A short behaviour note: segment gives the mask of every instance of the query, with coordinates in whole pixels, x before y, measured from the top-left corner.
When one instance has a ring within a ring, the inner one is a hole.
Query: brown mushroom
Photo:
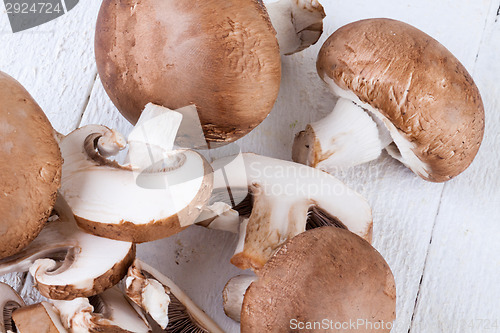
[[[322,47],[317,60],[317,69],[320,76],[340,98],[332,114],[321,121],[308,125],[305,131],[299,133],[294,144],[293,157],[295,161],[326,170],[351,166],[377,158],[384,147],[392,157],[400,161],[421,177],[429,181],[442,182],[450,179],[464,171],[474,159],[481,143],[484,131],[484,110],[480,94],[472,78],[462,64],[440,43],[423,32],[405,23],[388,19],[368,19],[349,24],[339,29],[329,37]]]
[[[56,199],[57,193],[60,183],[62,160],[53,129],[47,118],[39,106],[21,84],[6,74],[0,71],[0,177],[2,181],[0,187],[0,213],[2,217],[0,224],[0,258],[4,258],[20,251],[30,243],[40,232],[48,218]]]
[[[197,0],[185,1],[163,0],[126,1],[104,0],[98,16],[95,40],[95,52],[98,69],[104,88],[117,108],[131,123],[135,124],[146,104],[150,102],[173,109],[177,109],[192,104],[196,105],[207,141],[220,143],[231,142],[245,135],[265,119],[275,103],[279,89],[281,68],[279,48],[275,33],[264,6],[256,0]]]
[[[61,322],[58,311],[52,304],[45,302],[40,303],[17,309],[12,315],[13,321],[15,325],[15,332],[24,333],[40,332],[47,333],[68,333]]]
[[[326,330],[347,331],[338,328],[346,323],[354,322],[358,332],[373,332],[375,325],[380,332],[389,332],[395,317],[395,306],[396,294],[394,278],[389,267],[381,255],[367,242],[358,236],[346,230],[333,227],[321,227],[300,234],[288,241],[268,262],[262,269],[256,272],[258,278],[252,282],[250,278],[243,281],[250,285],[244,294],[243,305],[241,311],[241,332],[284,332],[293,329],[304,329],[311,331],[322,329]],[[239,294],[241,288],[234,288]],[[235,298],[226,297],[233,302]]]

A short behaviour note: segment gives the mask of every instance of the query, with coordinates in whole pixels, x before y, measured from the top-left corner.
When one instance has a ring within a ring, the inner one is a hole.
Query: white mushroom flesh
[[[251,283],[257,279],[257,276],[245,275],[239,275],[230,279],[224,288],[223,293],[223,302],[224,310],[227,316],[236,321],[240,323],[241,315],[241,311],[244,297],[247,290]]]
[[[12,316],[12,312],[17,309],[24,306],[25,304],[23,300],[13,288],[6,284],[0,282],[0,333],[5,333],[13,329]]]
[[[133,247],[132,243],[98,237],[84,232],[77,227],[72,212],[59,194],[55,207],[59,217],[56,221],[49,222],[36,239],[26,248],[16,255],[0,261],[0,274],[18,271],[29,271],[34,278],[35,282],[54,287],[59,286],[70,286],[82,290],[92,290],[95,280],[109,272],[119,263],[126,259]],[[61,255],[66,256],[60,259]]]
[[[322,33],[322,22],[325,15],[324,10],[318,0],[264,0],[263,2],[267,10],[273,26],[277,33],[277,37],[280,48],[280,53],[283,55],[293,54],[302,50],[317,42]]]

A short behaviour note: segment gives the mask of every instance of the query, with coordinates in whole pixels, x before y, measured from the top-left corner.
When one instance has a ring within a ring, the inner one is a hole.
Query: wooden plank
[[[276,106],[266,120],[251,133],[237,142],[243,151],[250,151],[284,159],[290,159],[292,141],[295,134],[309,122],[322,118],[333,108],[335,100],[316,73],[315,59],[323,40],[340,26],[359,19],[371,17],[388,17],[402,20],[414,25],[438,39],[456,55],[468,69],[472,70],[484,28],[490,0],[456,2],[451,0],[437,2],[429,0],[417,2],[385,1],[344,1],[331,0],[323,2],[328,16],[325,22],[325,34],[317,45],[299,54],[283,58],[282,86]],[[395,274],[398,292],[397,308],[398,316],[393,332],[406,332],[409,328],[430,239],[441,196],[443,185],[429,183],[419,179],[401,165],[384,154],[379,160],[337,175],[358,191],[365,195],[372,205],[374,214],[374,245],[385,257]],[[207,265],[202,269],[185,264],[174,265],[171,258],[175,243],[180,240],[186,253],[193,249],[199,249],[200,239],[206,239],[207,231],[200,228],[193,228],[175,237],[139,246],[139,253],[145,260],[157,265],[167,275],[185,277],[177,281],[225,330],[237,332],[238,327],[223,315],[220,296],[221,288],[232,270],[226,260],[233,250],[233,238],[223,233],[210,233],[211,237],[220,237],[216,251],[206,250],[199,260]],[[87,111],[81,124],[101,123],[127,132],[132,128],[118,113],[105,94],[100,82],[96,81]],[[194,279],[195,274],[203,275],[208,284],[216,286],[216,291],[199,288]],[[208,268],[213,265],[221,271],[223,276],[210,276]],[[228,149],[221,149],[211,154],[215,156],[224,156]]]
[[[96,69],[93,51],[93,38],[97,13],[100,5],[100,0],[86,0],[64,15],[52,21],[32,29],[13,34],[2,2],[2,11],[0,15],[0,69],[20,81],[40,105],[58,131],[66,133],[77,127],[88,100],[97,70]]]
[[[498,282],[500,275],[500,172],[498,168],[500,164],[500,137],[497,132],[500,125],[500,87],[497,82],[500,75],[500,23],[499,16],[500,0],[492,2],[486,30],[474,71],[474,78],[481,91],[486,110],[486,130],[484,140],[477,157],[470,168],[462,175],[446,184],[434,231],[422,282],[411,332],[500,332],[500,289]]]

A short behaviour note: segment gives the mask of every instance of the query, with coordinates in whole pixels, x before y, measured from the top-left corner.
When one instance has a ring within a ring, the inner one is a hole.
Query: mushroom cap
[[[343,97],[351,96],[380,112],[387,122],[391,122],[399,134],[413,145],[413,152],[419,160],[426,164],[427,175],[419,174],[425,179],[437,182],[448,180],[465,170],[473,160],[482,141],[484,130],[484,110],[480,94],[471,76],[455,56],[436,40],[411,25],[391,19],[367,19],[343,26],[331,35],[324,44],[320,51],[317,62],[317,70],[322,79],[336,86],[335,92]]]
[[[287,242],[267,263],[257,274],[259,279],[251,284],[245,295],[241,316],[241,332],[284,332],[290,330],[290,323],[292,319],[304,322],[321,321],[325,319],[340,323],[365,319],[375,323],[383,321],[389,326],[395,318],[395,305],[396,295],[394,279],[391,270],[381,255],[367,242],[358,236],[346,230],[333,227],[322,227],[299,234]],[[356,332],[373,332],[361,327]],[[391,330],[381,329],[383,333]]]
[[[60,183],[62,160],[53,128],[42,110],[21,84],[6,74],[0,71],[0,177],[1,181],[0,190],[2,197],[0,201],[0,213],[2,217],[0,224],[0,258],[5,258],[18,252],[28,245],[40,232],[50,213],[55,202]]]
[[[104,88],[117,108],[131,123],[135,124],[146,104],[150,102],[173,109],[177,109],[192,104],[196,105],[207,141],[224,143],[233,141],[245,135],[265,119],[276,101],[280,83],[281,63],[278,44],[275,33],[265,9],[258,0],[193,0],[188,2],[169,0],[122,1],[114,0],[104,0],[96,23],[95,52],[98,69]]]

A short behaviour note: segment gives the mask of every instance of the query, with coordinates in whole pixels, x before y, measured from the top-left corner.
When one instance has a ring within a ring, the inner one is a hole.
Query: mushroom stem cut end
[[[240,322],[241,316],[241,311],[244,297],[247,290],[251,283],[257,279],[257,276],[245,275],[239,275],[230,279],[224,288],[223,293],[223,301],[224,311],[227,316],[237,322]]]
[[[371,161],[379,157],[383,149],[393,141],[371,116],[368,112],[348,99],[340,98],[331,114],[319,121],[308,125],[305,130],[298,133],[295,138],[292,153],[293,161],[330,172],[351,167]]]

